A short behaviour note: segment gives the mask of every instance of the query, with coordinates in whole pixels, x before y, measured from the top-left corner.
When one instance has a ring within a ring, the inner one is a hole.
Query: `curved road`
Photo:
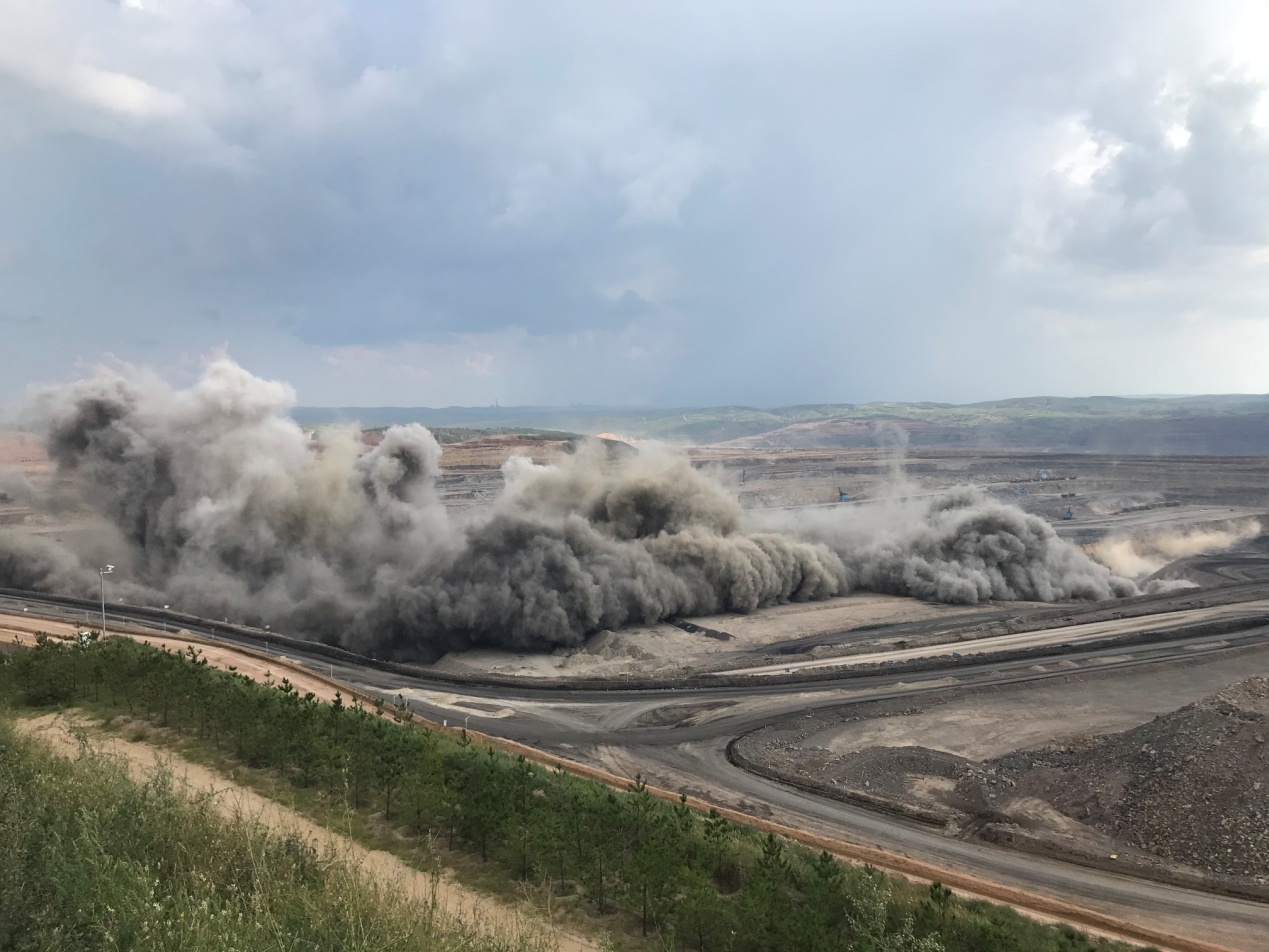
[[[920,672],[874,669],[800,683],[774,683],[759,677],[751,683],[644,689],[615,686],[599,689],[523,684],[511,685],[438,677],[212,621],[154,609],[110,605],[107,622],[177,629],[285,657],[351,686],[390,699],[404,696],[414,710],[432,719],[457,724],[469,721],[483,733],[503,737],[629,775],[639,770],[653,782],[812,832],[882,849],[1180,935],[1251,952],[1269,951],[1269,905],[1178,888],[942,835],[941,831],[835,800],[812,795],[744,771],[730,762],[725,751],[730,740],[752,729],[810,709],[953,690],[980,683],[1005,684],[1068,676],[1076,669],[1093,665],[1098,670],[1163,663],[1269,644],[1264,612],[1248,612],[1245,629],[1217,634],[1169,629],[1164,615],[1154,641],[1125,647],[1121,642],[1054,644],[1050,656],[1003,660],[986,654],[961,660],[956,666]],[[0,611],[95,621],[91,603],[51,596],[0,592]],[[1065,665],[1046,670],[1044,662],[1061,660]]]

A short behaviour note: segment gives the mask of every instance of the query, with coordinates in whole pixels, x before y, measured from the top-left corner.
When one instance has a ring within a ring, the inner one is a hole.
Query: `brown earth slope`
[[[1004,805],[1002,801],[1033,797],[1045,800],[1070,818],[1113,837],[1115,841],[1210,873],[1269,883],[1269,705],[1269,679],[1256,676],[1125,732],[1105,735],[1078,746],[1054,746],[1009,754],[971,770],[957,782],[957,794],[965,800]]]

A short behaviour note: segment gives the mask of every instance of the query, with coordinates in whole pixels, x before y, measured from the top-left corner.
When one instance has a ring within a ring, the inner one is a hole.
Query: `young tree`
[[[820,852],[810,867],[801,886],[805,899],[801,906],[799,916],[803,925],[804,947],[810,952],[835,952],[846,947],[843,931],[845,897],[843,888],[845,879],[841,865],[826,852]]]
[[[763,842],[763,852],[752,874],[745,883],[740,898],[740,947],[757,950],[763,949],[790,948],[796,931],[795,912],[790,895],[791,880],[789,863],[784,854],[784,843],[769,833]]]
[[[954,895],[951,889],[945,886],[941,882],[935,881],[930,884],[929,891],[929,899],[933,906],[937,909],[941,925],[945,925],[951,903]]]
[[[706,873],[700,869],[685,867],[679,872],[683,890],[678,902],[674,917],[676,934],[691,940],[700,952],[707,952],[714,948],[725,919],[723,902]]]
[[[706,845],[708,866],[719,888],[733,890],[739,888],[739,871],[734,861],[729,861],[730,852],[729,848],[733,839],[733,828],[727,819],[719,813],[716,808],[711,808],[704,822],[704,836]]]
[[[376,765],[375,752],[371,743],[372,715],[357,701],[349,710],[347,728],[342,732],[343,740],[342,751],[347,793],[354,808],[359,809],[365,804],[366,794],[372,782]]]
[[[534,832],[535,849],[538,855],[543,857],[552,877],[557,880],[559,891],[562,895],[567,887],[567,873],[570,857],[577,854],[574,836],[579,826],[570,810],[575,801],[571,795],[572,780],[560,768],[552,771],[548,782],[543,784],[543,801],[535,815]]]
[[[943,952],[943,944],[935,937],[918,938],[914,935],[911,917],[905,917],[897,929],[891,929],[889,921],[890,885],[879,871],[868,867],[867,875],[860,877],[850,895],[847,910],[848,936],[853,948],[874,949],[878,952]]]
[[[399,787],[408,765],[411,745],[409,735],[390,722],[374,720],[369,736],[374,756],[373,769],[376,786],[384,801],[384,821],[391,821],[393,796]]]
[[[587,861],[583,868],[587,893],[595,902],[598,910],[601,914],[606,911],[611,885],[616,873],[621,850],[620,832],[622,809],[616,794],[604,787],[592,790],[584,817],[589,836]]]
[[[402,782],[402,807],[411,818],[411,827],[415,833],[424,833],[439,823],[444,815],[443,805],[445,782],[445,776],[439,757],[437,736],[426,728],[407,733],[412,741]]]
[[[649,933],[650,925],[661,918],[668,898],[678,884],[678,858],[672,850],[669,823],[664,813],[657,811],[647,816],[633,853],[626,862],[623,872],[623,877],[633,906],[640,916],[642,935],[646,937]]]
[[[535,782],[538,773],[530,762],[520,754],[510,766],[505,778],[510,810],[506,857],[510,866],[518,870],[519,877],[526,880],[530,877],[535,843],[535,816],[540,799],[535,796]]]

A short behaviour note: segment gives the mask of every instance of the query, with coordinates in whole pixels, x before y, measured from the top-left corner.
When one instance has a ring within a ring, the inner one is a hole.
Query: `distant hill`
[[[519,437],[532,440],[564,442],[580,439],[584,434],[573,432],[524,427],[503,427],[481,428],[444,426],[431,424],[428,429],[440,444],[455,444],[468,441],[490,439],[500,437]],[[386,424],[377,426],[363,426],[363,430],[370,432],[382,432],[393,424]]]
[[[696,445],[732,442],[738,445],[776,448],[865,447],[893,441],[900,430],[910,445],[937,448],[990,448],[1137,454],[1269,455],[1269,395],[1205,395],[1161,398],[1137,397],[1029,397],[969,404],[875,402],[866,404],[817,404],[775,408],[733,406],[708,408],[496,407],[405,408],[401,407],[295,408],[294,418],[306,425],[353,421],[370,428],[415,421],[436,428],[514,432],[610,433]]]

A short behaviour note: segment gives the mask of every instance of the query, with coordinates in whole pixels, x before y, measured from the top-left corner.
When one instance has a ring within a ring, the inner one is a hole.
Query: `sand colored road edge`
[[[411,900],[428,903],[434,895],[441,914],[479,930],[509,937],[526,936],[545,937],[557,952],[597,952],[601,946],[582,937],[559,930],[508,905],[464,887],[442,875],[418,871],[386,851],[368,849],[353,840],[316,823],[284,805],[171,752],[92,730],[87,721],[58,713],[17,720],[18,733],[39,742],[61,756],[74,757],[80,748],[73,726],[88,730],[93,746],[120,760],[134,779],[142,783],[158,769],[170,770],[178,791],[191,797],[209,797],[223,817],[248,817],[272,831],[299,836],[323,854],[333,856],[376,882],[398,888]]]

